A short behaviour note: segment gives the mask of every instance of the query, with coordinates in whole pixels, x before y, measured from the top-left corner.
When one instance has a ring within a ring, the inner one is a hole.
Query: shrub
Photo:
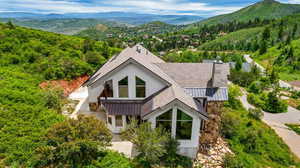
[[[247,101],[251,104],[255,106],[260,108],[264,108],[265,102],[262,100],[261,99],[260,95],[257,95],[253,93],[249,93],[247,96]]]
[[[254,93],[258,94],[259,93],[262,91],[262,87],[261,82],[257,81],[255,81],[251,83],[248,88],[248,91]]]
[[[229,92],[228,94],[229,100],[227,102],[226,101],[224,105],[227,107],[233,108],[234,109],[238,109],[242,107],[242,105],[240,101],[236,99],[243,94],[241,92],[239,86],[233,85],[232,84],[229,88]]]
[[[45,145],[37,148],[35,157],[34,157],[32,162],[35,167],[75,167],[79,166],[80,167],[84,166],[89,165],[99,157],[104,156],[104,151],[105,147],[109,145],[112,137],[110,132],[103,122],[99,120],[94,117],[90,117],[79,115],[78,120],[74,119],[68,119],[67,121],[53,125],[48,131],[44,138]]]
[[[226,154],[223,161],[223,167],[226,168],[244,168],[243,161],[242,163],[239,159],[238,161],[238,158],[233,155],[229,154]]]
[[[192,163],[191,159],[184,156],[178,155],[177,152],[179,144],[179,142],[175,139],[171,137],[170,136],[168,141],[165,147],[167,152],[166,153],[162,158],[161,160],[163,160],[165,164],[165,166],[172,168],[176,168],[180,167],[185,168],[190,168],[192,167]]]
[[[139,154],[136,158],[136,160],[140,166],[145,167],[151,167],[151,165],[159,164],[160,162],[160,158],[165,155],[167,151],[165,147],[167,142],[170,135],[171,134],[167,133],[164,129],[160,128],[154,128],[154,130],[151,126],[151,123],[147,122],[143,123],[139,125],[138,124],[137,120],[132,120],[128,127],[122,132],[121,137],[123,139],[125,139],[130,141],[137,146],[136,147],[136,148],[139,153]]]
[[[99,159],[95,162],[92,164],[94,165],[89,167],[92,168],[110,168],[132,168],[134,167],[133,164],[130,159],[127,158],[122,154],[115,152],[111,151],[107,151],[107,152],[103,158]]]
[[[261,109],[258,108],[252,109],[253,108],[249,109],[249,116],[257,120],[260,120],[263,116],[264,115]]]
[[[278,113],[287,112],[288,105],[287,104],[287,103],[281,100],[277,97],[277,93],[275,91],[271,91],[273,92],[268,93],[267,99],[264,108],[263,106],[263,110],[269,112],[274,113]]]
[[[221,127],[221,132],[222,136],[229,139],[231,138],[239,132],[240,126],[239,128],[241,119],[239,118],[240,117],[231,113],[229,113],[225,110],[222,114]]]

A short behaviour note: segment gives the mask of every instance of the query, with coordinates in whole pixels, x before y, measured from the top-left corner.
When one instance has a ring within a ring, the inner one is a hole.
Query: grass
[[[236,98],[239,94],[237,92],[233,93],[234,89],[230,89],[229,97],[229,101],[225,105],[224,110],[222,114],[222,133],[229,145],[231,149],[235,154],[234,160],[230,160],[230,167],[257,168],[264,168],[268,167],[277,168],[284,168],[293,166],[300,167],[299,158],[292,154],[289,148],[283,141],[276,133],[276,132],[263,122],[259,120],[255,119],[250,116],[248,111],[243,108],[240,101]]]
[[[228,46],[228,44],[230,44],[235,45],[241,41],[250,41],[255,38],[258,37],[263,30],[265,28],[261,27],[257,27],[255,28],[244,29],[234,32],[230,33],[224,36],[218,38],[212,41],[206,43],[200,46],[200,49],[207,49],[220,50],[224,50],[223,46]],[[226,47],[225,50],[227,50]]]
[[[282,57],[282,54],[283,50],[287,49],[290,47],[292,47],[294,52],[294,56],[298,59],[300,58],[300,39],[296,40],[293,40],[290,45],[286,45],[283,47],[279,48],[279,46],[277,45],[273,47],[268,49],[266,53],[262,55],[259,55],[257,51],[253,56],[255,61],[262,65],[262,66],[266,68],[267,67],[270,65],[273,65],[274,60],[279,57]],[[291,81],[300,80],[300,71],[298,70],[293,70],[292,65],[287,62],[287,60],[284,60],[283,62],[276,66],[279,68],[279,73],[280,79],[287,81]]]
[[[286,126],[287,126],[299,135],[300,135],[300,124],[286,124]]]

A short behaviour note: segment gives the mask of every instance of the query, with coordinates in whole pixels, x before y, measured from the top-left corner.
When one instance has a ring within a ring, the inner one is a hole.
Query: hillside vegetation
[[[224,110],[222,114],[221,128],[221,132],[224,137],[235,154],[234,156],[228,155],[225,159],[224,167],[233,168],[265,168],[263,167],[281,168],[296,167],[300,167],[299,161],[297,161],[297,158],[290,152],[289,148],[275,132],[275,131],[268,126],[259,119],[255,118],[250,112],[244,109],[241,103],[238,98],[241,94],[239,87],[235,86],[231,86],[229,93],[229,101],[225,105]]]
[[[277,19],[282,17],[300,12],[300,5],[296,4],[285,4],[272,0],[262,0],[262,1],[232,13],[223,15],[216,16],[199,22],[192,25],[194,26],[205,25],[203,24],[208,25],[221,24],[232,21],[246,22],[250,20],[254,20],[255,18],[266,19]]]
[[[263,40],[266,47],[271,47],[278,43],[283,42],[289,41],[293,39],[296,39],[300,37],[300,14],[296,14],[294,15],[288,16],[281,19],[275,20],[264,26],[258,26],[258,27],[242,29],[228,34],[211,41],[207,42],[200,46],[201,49],[214,50],[233,50],[254,51],[258,50],[262,45]],[[264,32],[266,33],[266,37],[262,37]]]
[[[47,129],[55,123],[63,121],[64,117],[60,114],[63,101],[61,91],[49,89],[43,90],[39,88],[39,83],[47,79],[70,79],[77,76],[90,73],[98,66],[105,62],[111,55],[119,50],[107,46],[106,43],[89,41],[77,37],[73,37],[24,28],[17,27],[9,23],[7,24],[0,24],[0,74],[1,78],[0,83],[0,155],[0,168],[4,165],[9,165],[15,167],[21,167],[29,162],[36,148],[43,144],[41,137],[45,134]]]
[[[296,80],[300,80],[300,39],[297,40],[293,40],[290,44],[286,45],[284,45],[280,44],[268,49],[267,48],[267,52],[261,55],[258,52],[253,55],[254,59],[262,65],[267,68],[270,66],[277,67],[279,72],[280,78],[284,80],[292,81]]]
[[[171,32],[175,31],[179,29],[184,26],[177,26],[164,23],[159,21],[154,21],[156,22],[152,22],[145,24],[133,27],[116,27],[118,26],[111,27],[107,27],[103,26],[99,27],[99,25],[90,28],[86,30],[84,30],[78,33],[77,36],[86,37],[88,37],[97,40],[101,40],[111,38],[119,38],[123,40],[129,40],[127,39],[133,40],[137,37],[149,38],[150,37],[159,34]]]

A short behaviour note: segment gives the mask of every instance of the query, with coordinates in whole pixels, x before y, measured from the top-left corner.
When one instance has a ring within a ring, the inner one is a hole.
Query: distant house
[[[87,110],[97,112],[104,110],[108,127],[113,133],[118,134],[130,122],[130,118],[135,118],[139,120],[151,122],[153,128],[161,126],[167,130],[180,142],[179,153],[191,157],[195,157],[199,147],[199,139],[206,120],[210,120],[208,112],[210,107],[214,106],[214,103],[228,101],[227,76],[229,73],[229,65],[221,63],[168,63],[156,56],[140,45],[135,46],[127,48],[117,55],[113,57],[104,65],[90,77],[84,85],[88,87],[88,102],[89,106]]]
[[[251,63],[245,62],[243,63],[242,64],[241,70],[245,72],[250,72],[253,65]],[[218,60],[212,59],[206,59],[201,62],[206,63],[211,63],[218,62]],[[236,64],[236,62],[228,62],[230,68],[233,69],[235,68]]]

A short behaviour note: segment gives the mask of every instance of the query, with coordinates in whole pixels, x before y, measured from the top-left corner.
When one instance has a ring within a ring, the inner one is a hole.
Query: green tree
[[[296,22],[295,24],[292,31],[292,38],[295,38],[295,36],[297,32],[298,28],[298,24]]]
[[[106,147],[110,144],[112,138],[111,134],[109,130],[103,122],[99,120],[94,117],[79,115],[77,119],[69,119],[63,122],[56,124],[51,127],[43,138],[45,142],[45,145],[37,148],[36,150],[36,154],[34,167],[43,167],[47,166],[54,167],[81,167],[86,165],[90,165],[93,161],[100,157],[104,156],[104,152]]]
[[[267,51],[267,44],[265,40],[264,39],[261,43],[259,50],[259,54],[261,55],[266,53]]]
[[[166,154],[167,152],[165,146],[168,141],[170,134],[168,133],[163,129],[159,127],[160,128],[154,128],[154,130],[151,126],[151,123],[147,122],[143,123],[139,125],[138,124],[137,120],[132,120],[130,124],[126,129],[121,135],[122,139],[125,139],[130,141],[134,144],[136,145],[137,150],[139,153],[138,157],[137,155],[137,160],[140,165],[144,167],[149,167],[152,165],[159,164],[160,162],[160,158]]]
[[[262,40],[268,40],[270,37],[270,31],[269,27],[266,27],[263,32],[262,36]]]

